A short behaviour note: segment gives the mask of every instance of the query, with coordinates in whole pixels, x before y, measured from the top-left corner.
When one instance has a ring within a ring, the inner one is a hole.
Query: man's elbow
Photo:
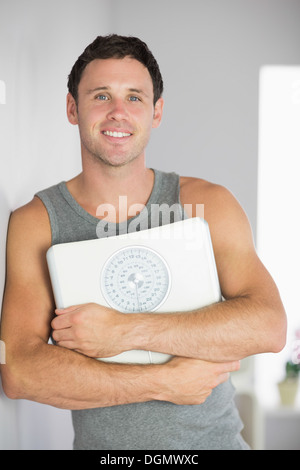
[[[274,353],[278,353],[282,351],[284,348],[286,344],[286,335],[285,335],[281,333],[276,334],[278,335],[274,335],[273,342],[272,347],[271,345],[271,350],[270,352]]]
[[[16,375],[7,364],[3,364],[5,365],[1,365],[1,375],[2,387],[5,394],[9,399],[14,399],[12,400],[23,398],[21,395],[20,390],[19,382],[16,376]]]
[[[286,344],[287,328],[287,319],[286,314],[283,308],[282,308],[279,314],[277,311],[277,319],[272,321],[271,335],[269,335],[270,341],[270,348],[269,352],[278,353],[283,350]]]
[[[18,350],[14,350],[10,348],[9,354],[7,354],[5,363],[1,365],[1,375],[2,387],[5,394],[8,398],[13,399],[25,399],[29,397],[29,389],[30,383],[29,374],[25,372],[28,369],[24,360],[24,355],[19,354]]]

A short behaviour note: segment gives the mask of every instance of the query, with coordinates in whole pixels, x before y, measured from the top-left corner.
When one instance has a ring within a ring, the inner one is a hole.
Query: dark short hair
[[[91,44],[87,46],[82,54],[78,58],[73,66],[68,78],[68,89],[77,104],[78,100],[78,87],[83,71],[88,64],[95,59],[124,58],[128,56],[137,60],[143,64],[148,70],[152,80],[154,95],[154,104],[162,96],[163,90],[163,81],[158,64],[156,60],[146,44],[138,38],[130,36],[121,36],[116,34],[112,34],[107,36],[98,36]]]

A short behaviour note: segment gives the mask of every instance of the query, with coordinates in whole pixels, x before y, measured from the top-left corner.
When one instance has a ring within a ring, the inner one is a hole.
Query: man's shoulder
[[[57,183],[47,187],[42,188],[35,193],[32,199],[28,202],[20,206],[13,210],[11,214],[11,218],[19,220],[22,219],[32,219],[37,218],[41,221],[41,218],[47,219],[47,210],[45,205],[43,201],[45,195],[51,197],[51,195],[56,194],[59,189],[64,182],[61,181]]]
[[[32,240],[42,240],[46,243],[51,242],[51,230],[47,211],[43,203],[38,197],[34,196],[32,200],[25,204],[17,208],[11,213],[9,223],[9,236],[20,238],[24,240],[30,236]]]
[[[224,221],[230,221],[235,225],[237,220],[245,219],[246,214],[236,198],[229,189],[222,185],[210,182],[203,179],[192,177],[180,177],[180,200],[182,205],[188,209],[187,212],[190,216],[197,216],[197,212],[204,214],[204,218],[212,225],[218,227]],[[190,204],[192,207],[192,212],[188,210]],[[199,211],[199,205],[202,205],[202,209]]]
[[[233,197],[231,192],[224,186],[199,178],[187,176],[180,176],[180,193],[182,202],[186,201],[186,203],[201,203],[210,204],[218,202],[224,197],[229,198]]]
[[[16,220],[25,219],[39,218],[44,215],[46,214],[45,207],[39,197],[35,196],[34,196],[31,201],[28,202],[18,207],[14,210],[13,210],[10,217]]]

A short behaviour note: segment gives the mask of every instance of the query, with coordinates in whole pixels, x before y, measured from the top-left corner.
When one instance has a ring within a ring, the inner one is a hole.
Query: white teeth
[[[103,131],[104,135],[108,135],[108,136],[121,138],[124,137],[132,135],[129,133],[118,132],[114,131],[115,132],[109,131]]]

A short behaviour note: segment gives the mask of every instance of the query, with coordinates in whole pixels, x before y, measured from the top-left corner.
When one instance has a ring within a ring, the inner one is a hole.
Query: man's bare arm
[[[161,315],[158,323],[156,316],[140,316],[138,323],[132,321],[132,328],[135,323],[143,344],[150,348],[156,346],[160,351],[215,361],[220,360],[225,361],[239,359],[255,354],[266,352],[279,352],[285,344],[286,334],[286,315],[276,285],[256,254],[250,225],[247,217],[239,204],[229,191],[222,187],[210,184],[202,185],[195,179],[190,186],[190,195],[183,193],[184,202],[195,202],[200,201],[204,203],[205,217],[209,225],[212,239],[221,288],[225,301],[193,312]],[[151,322],[153,327],[148,327]]]
[[[37,198],[29,204],[12,214],[9,227],[7,249],[7,275],[2,314],[1,337],[6,346],[6,364],[1,366],[1,374],[4,391],[11,398],[23,398],[49,404],[60,408],[75,409],[91,408],[146,401],[155,399],[187,404],[202,403],[214,387],[228,378],[228,373],[238,368],[238,362],[222,365],[178,358],[163,366],[148,366],[107,364],[90,358],[69,349],[48,344],[50,325],[54,310],[54,304],[45,255],[51,241],[48,217],[42,204]]]

